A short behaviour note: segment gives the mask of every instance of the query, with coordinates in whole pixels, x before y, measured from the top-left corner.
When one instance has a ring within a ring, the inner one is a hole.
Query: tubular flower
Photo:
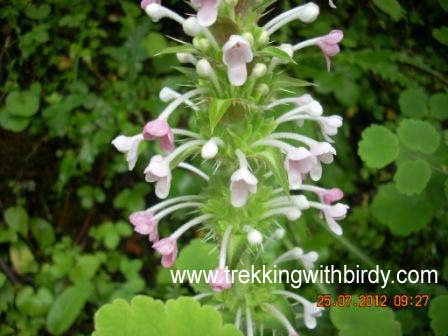
[[[227,42],[223,45],[223,61],[226,66],[227,64],[228,72],[228,78],[231,84],[235,86],[241,86],[246,82],[247,78],[247,68],[246,64],[252,62],[253,58],[253,54],[250,45],[248,41],[242,37],[237,35],[232,35]]]
[[[158,116],[139,126],[142,132],[131,136],[119,135],[111,142],[119,152],[124,153],[130,170],[136,166],[140,143],[146,139],[150,158],[142,174],[147,182],[154,183],[155,195],[161,199],[156,205],[131,213],[128,220],[136,233],[147,237],[156,253],[160,254],[162,266],[168,268],[174,265],[184,240],[180,238],[188,231],[196,231],[192,235],[220,248],[218,261],[213,261],[207,281],[210,289],[195,296],[196,300],[204,300],[225,312],[222,317],[249,336],[263,333],[264,328],[274,331],[281,325],[290,336],[297,336],[301,328],[314,329],[323,310],[300,295],[277,284],[251,285],[247,287],[230,277],[235,269],[247,270],[251,267],[273,269],[277,264],[292,262],[307,270],[317,267],[320,251],[306,251],[301,247],[284,248],[291,241],[283,242],[293,229],[302,225],[304,214],[311,211],[319,214],[330,231],[337,235],[343,234],[340,222],[347,214],[349,206],[339,203],[345,195],[337,186],[328,189],[313,184],[325,174],[323,166],[332,163],[337,152],[332,139],[343,125],[342,116],[324,114],[324,108],[314,95],[304,92],[281,68],[284,64],[291,63],[295,52],[309,46],[319,46],[330,66],[330,59],[340,51],[339,44],[343,37],[342,31],[333,30],[329,34],[298,43],[272,41],[275,32],[294,20],[309,24],[317,18],[320,10],[316,3],[310,2],[282,13],[261,26],[256,24],[265,17],[264,6],[244,6],[236,0],[190,0],[198,15],[182,16],[164,6],[160,0],[143,0],[140,5],[155,23],[166,17],[180,24],[187,37],[182,37],[182,47],[166,49],[166,53],[175,53],[189,82],[178,85],[185,90],[176,91],[177,87],[163,87],[158,96],[165,106]],[[186,187],[174,185],[174,170],[180,175],[192,177],[195,194],[168,197],[171,189],[178,194]],[[299,303],[302,321],[288,321],[287,305],[276,306],[280,295],[283,302]],[[171,232],[165,224],[174,214],[183,221]],[[305,124],[314,124],[316,133],[301,134]],[[174,119],[179,120],[192,129],[175,128]],[[186,118],[172,118],[173,114],[178,114],[181,106]],[[311,225],[319,219],[309,215],[306,224]],[[214,258],[213,249],[207,257]]]

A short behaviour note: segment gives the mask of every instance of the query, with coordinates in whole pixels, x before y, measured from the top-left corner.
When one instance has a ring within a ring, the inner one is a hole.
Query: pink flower
[[[169,152],[174,149],[174,137],[171,129],[168,123],[164,120],[160,119],[156,119],[147,123],[144,128],[143,131],[144,138],[147,140],[159,140],[162,150]]]
[[[147,211],[139,211],[133,213],[128,217],[133,226],[135,231],[143,235],[149,235],[149,240],[152,242],[158,241],[159,237],[157,228],[158,222],[153,220],[153,214]]]
[[[311,178],[315,181],[321,180],[322,172],[322,167],[321,162],[327,164],[332,163],[334,159],[333,156],[336,155],[336,151],[332,145],[326,142],[317,142],[310,146],[310,152],[318,159],[316,163],[310,173]]]
[[[317,44],[321,49],[326,59],[328,71],[331,67],[331,62],[330,58],[336,55],[340,52],[340,48],[338,43],[342,41],[343,37],[343,32],[340,30],[333,30],[328,34],[321,37],[317,42]]]
[[[326,190],[322,192],[320,196],[323,203],[329,205],[340,200],[344,197],[344,194],[341,189],[337,188],[331,188],[333,189]]]
[[[219,0],[192,0],[192,4],[199,7],[197,18],[200,25],[204,27],[208,27],[214,24],[217,18],[218,12]]]
[[[161,5],[161,0],[142,0],[140,4],[141,7],[144,11],[148,5],[152,4],[156,4]]]
[[[287,172],[290,186],[291,189],[297,189],[302,183],[302,177],[306,174],[311,171],[316,164],[317,160],[308,150],[303,147],[298,147],[300,148],[295,148],[288,151],[285,162],[285,168]]]
[[[224,64],[228,66],[228,78],[232,85],[237,86],[241,86],[246,82],[247,78],[247,70],[246,63],[250,63],[253,58],[253,54],[250,45],[248,41],[242,37],[237,35],[231,35],[229,39],[223,47],[223,60]]]
[[[157,196],[162,199],[166,198],[168,196],[170,189],[172,176],[169,164],[161,155],[156,155],[151,158],[150,164],[144,169],[145,177],[146,182],[156,182],[155,192]]]
[[[232,287],[232,283],[230,277],[230,273],[225,271],[225,269],[218,267],[211,273],[213,274],[209,277],[208,282],[212,289],[216,292],[220,292],[226,289],[228,289]]]
[[[174,263],[177,257],[178,251],[176,240],[170,238],[166,238],[155,242],[152,246],[153,248],[162,255],[162,259],[161,262],[163,267],[167,268],[171,267]]]

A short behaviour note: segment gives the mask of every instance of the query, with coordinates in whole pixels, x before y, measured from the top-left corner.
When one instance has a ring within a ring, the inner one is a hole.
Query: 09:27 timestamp
[[[419,307],[426,307],[429,302],[430,296],[426,294],[409,295],[405,294],[398,294],[391,296],[384,294],[361,294],[357,295],[347,294],[341,294],[333,298],[330,294],[319,294],[317,297],[317,306],[325,308],[334,307],[391,307],[396,308]]]

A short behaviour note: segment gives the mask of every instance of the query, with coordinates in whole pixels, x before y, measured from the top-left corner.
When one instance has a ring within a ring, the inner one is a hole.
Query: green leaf
[[[448,117],[448,94],[443,93],[439,93],[432,96],[431,96],[429,101],[430,113],[432,116],[440,120],[446,120]]]
[[[15,117],[24,117],[28,118],[32,116],[38,112],[40,103],[40,98],[41,88],[40,83],[34,83],[29,90],[19,92],[17,91],[9,93],[5,101],[5,107],[8,114]]]
[[[218,251],[215,244],[207,243],[199,239],[194,239],[185,247],[181,251],[175,265],[178,270],[211,270],[217,267],[218,261]],[[203,279],[200,283],[191,285],[198,291],[205,291],[210,288]]]
[[[95,315],[95,330],[92,336],[157,336],[161,335],[168,336],[175,336],[179,335],[186,336],[208,335],[219,336],[243,336],[233,325],[224,325],[220,314],[216,309],[208,306],[201,306],[196,299],[182,297],[175,300],[170,300],[165,304],[162,302],[146,296],[137,296],[132,299],[130,304],[121,299],[117,299],[111,304],[105,305],[99,309]]]
[[[419,151],[426,154],[431,154],[439,147],[440,141],[440,135],[434,127],[429,123],[421,120],[405,119],[400,124],[397,133],[400,140],[408,149]]]
[[[79,283],[90,280],[95,274],[99,268],[101,264],[101,259],[96,255],[82,255],[77,258],[77,263],[75,267],[71,270],[69,276],[71,281],[75,283]]]
[[[51,7],[46,4],[38,5],[29,4],[25,9],[25,14],[28,18],[36,20],[39,20],[47,18],[51,11]]]
[[[397,0],[373,0],[373,2],[377,7],[390,16],[395,21],[399,21],[404,15],[404,10],[400,4]]]
[[[426,187],[428,183],[431,176],[431,169],[428,163],[423,160],[419,159],[414,161],[408,161],[399,166],[398,170],[394,178],[398,191],[404,194],[409,195],[418,194],[422,192]]]
[[[444,336],[448,335],[448,321],[447,317],[448,305],[448,295],[441,295],[431,300],[430,306],[428,314],[431,319],[431,326],[436,336]]]
[[[279,184],[284,189],[286,193],[289,193],[289,186],[288,177],[286,172],[284,168],[284,159],[279,150],[273,149],[267,149],[257,154],[259,154],[264,159],[268,166],[270,171],[271,171]]]
[[[441,28],[435,29],[432,30],[432,34],[435,39],[442,44],[447,45],[448,45],[448,27],[446,26],[442,26]]]
[[[16,298],[16,304],[19,310],[27,315],[32,316],[42,316],[46,314],[50,308],[53,301],[53,295],[49,290],[45,288],[40,288],[35,294],[33,288],[27,286],[22,289],[18,294]]]
[[[399,102],[400,108],[403,114],[410,117],[421,118],[427,114],[427,104],[428,98],[424,91],[420,89],[409,89],[401,93],[399,98]]]
[[[362,139],[359,144],[358,153],[367,166],[371,168],[383,168],[395,160],[399,153],[398,138],[390,130],[383,126],[377,125],[373,125],[362,132]]]
[[[214,130],[230,106],[233,100],[229,99],[224,99],[212,98],[212,99],[209,106],[209,116],[211,132],[213,133]]]
[[[142,42],[142,46],[146,49],[150,57],[154,56],[159,53],[163,52],[168,46],[167,41],[164,35],[160,33],[156,32],[150,32]]]
[[[32,234],[39,244],[40,248],[45,248],[52,245],[55,240],[55,234],[53,228],[50,223],[40,218],[33,218],[30,222],[30,227]]]
[[[24,236],[26,236],[28,232],[29,218],[27,213],[25,209],[21,207],[9,207],[4,213],[4,219],[8,226],[17,232],[18,232]]]
[[[272,57],[275,57],[279,59],[288,63],[294,60],[284,51],[277,47],[274,47],[270,46],[265,48],[259,53]]]
[[[11,261],[14,269],[18,274],[25,274],[35,272],[37,268],[37,264],[35,262],[34,257],[29,247],[23,243],[17,243],[10,246],[9,252]]]
[[[192,46],[188,44],[189,45],[181,45],[170,47],[165,48],[154,55],[155,56],[161,56],[169,54],[186,53],[195,53],[196,51],[196,49]]]
[[[9,114],[5,108],[4,108],[0,110],[0,126],[5,129],[17,133],[22,131],[27,128],[31,120],[27,118],[17,117]]]
[[[442,8],[447,12],[448,12],[448,0],[439,0],[439,3]]]
[[[379,335],[384,336],[400,336],[402,335],[400,323],[395,319],[395,315],[391,308],[373,307],[360,308],[358,307],[337,307],[331,309],[330,316],[332,323],[339,331],[339,336],[357,336],[361,335],[366,336],[375,336]]]
[[[389,227],[390,231],[395,235],[400,236],[405,236],[418,231],[425,227],[431,219],[433,215],[431,204],[422,196],[407,196],[400,193],[393,184],[381,185],[378,192],[375,196],[371,205],[371,209],[374,216],[380,223]]]
[[[54,335],[60,335],[67,331],[77,318],[91,294],[93,290],[92,284],[85,282],[67,288],[57,297],[48,314],[46,323],[48,332]]]

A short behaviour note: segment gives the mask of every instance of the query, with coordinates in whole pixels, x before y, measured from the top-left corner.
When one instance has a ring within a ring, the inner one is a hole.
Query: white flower
[[[246,204],[249,193],[255,194],[257,190],[257,186],[258,182],[257,178],[249,171],[248,164],[242,152],[238,150],[236,152],[240,162],[240,168],[232,174],[231,179],[230,189],[231,193],[231,202],[233,206],[238,208],[242,207]]]
[[[218,151],[218,145],[223,142],[218,138],[214,137],[207,141],[203,146],[201,150],[201,155],[203,159],[212,159],[217,155]]]
[[[317,118],[317,121],[319,124],[322,132],[327,141],[332,139],[328,139],[328,136],[333,136],[337,134],[338,133],[338,129],[342,126],[343,122],[343,118],[337,115],[332,115],[334,116],[322,117]]]
[[[235,35],[231,35],[228,41],[224,44],[223,49],[223,60],[224,64],[228,66],[228,78],[232,85],[237,86],[241,86],[246,82],[247,78],[247,68],[246,63],[250,63],[253,59],[253,55],[250,44],[248,41],[241,36]]]
[[[302,183],[302,179],[304,175],[310,172],[316,166],[317,162],[316,157],[309,151],[303,147],[297,148],[292,148],[287,151],[287,155],[285,161],[285,168],[287,172],[289,183],[291,189],[295,189],[299,188]]]
[[[319,307],[318,307],[316,303],[312,303],[308,301],[305,303],[303,303],[304,309],[304,320],[305,324],[308,329],[312,329],[316,328],[317,324],[317,322],[316,318],[321,316],[323,308]]]
[[[262,243],[263,241],[263,237],[260,231],[259,231],[255,229],[251,229],[248,233],[247,236],[248,242],[252,245],[258,245]]]
[[[315,181],[317,181],[321,178],[322,174],[322,167],[320,163],[330,164],[334,160],[333,156],[336,155],[336,151],[334,147],[330,144],[326,142],[317,142],[310,145],[310,150],[311,154],[315,156],[318,159],[316,163],[310,173],[311,178]]]
[[[330,206],[323,207],[322,210],[327,224],[331,231],[332,231],[337,235],[342,235],[343,232],[341,227],[336,221],[336,220],[340,220],[345,218],[346,215],[349,208],[347,205],[341,203],[337,203],[337,204]]]
[[[170,189],[172,176],[169,164],[169,161],[165,160],[161,155],[154,155],[151,159],[149,164],[144,171],[145,175],[146,182],[156,182],[155,192],[157,196],[162,199],[166,198],[168,196]]]
[[[121,135],[115,138],[112,143],[117,149],[119,151],[126,154],[126,158],[128,163],[129,170],[132,170],[135,166],[138,156],[138,147],[141,141],[144,139],[142,133],[131,137]]]

